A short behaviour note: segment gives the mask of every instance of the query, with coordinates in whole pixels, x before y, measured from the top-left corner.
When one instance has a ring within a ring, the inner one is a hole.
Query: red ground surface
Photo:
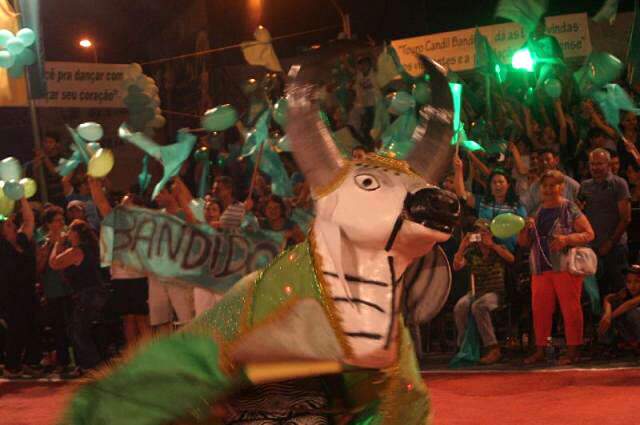
[[[435,425],[482,425],[486,424],[547,425],[581,425],[640,424],[640,368],[608,371],[579,371],[575,370],[546,372],[488,373],[441,373],[424,375],[430,389],[435,411]],[[0,425],[49,425],[54,424],[73,388],[73,383],[27,382],[0,382]]]

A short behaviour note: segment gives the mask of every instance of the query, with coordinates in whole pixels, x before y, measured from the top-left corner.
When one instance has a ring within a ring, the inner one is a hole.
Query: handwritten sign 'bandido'
[[[188,224],[178,217],[158,211],[134,207],[117,207],[103,221],[100,235],[102,264],[107,265],[115,265],[131,270],[208,288],[215,291],[224,292],[243,276],[267,265],[281,250],[283,239],[281,233],[266,231],[217,231],[208,226]]]

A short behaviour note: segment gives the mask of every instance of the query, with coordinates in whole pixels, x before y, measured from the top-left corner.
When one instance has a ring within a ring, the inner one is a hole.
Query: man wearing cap
[[[467,324],[467,320],[470,310],[473,315],[480,335],[487,352],[479,361],[483,364],[491,364],[496,362],[502,357],[491,319],[490,312],[498,307],[505,292],[505,286],[506,264],[515,262],[515,258],[512,252],[506,247],[495,242],[490,231],[489,221],[479,218],[474,224],[474,231],[466,234],[459,248],[454,257],[453,267],[456,272],[468,265],[474,278],[472,287],[470,292],[458,300],[454,308],[454,317],[456,324],[458,336],[458,344],[461,345]]]
[[[613,323],[619,334],[624,340],[634,346],[640,355],[640,265],[636,264],[624,269],[626,286],[618,292],[607,295],[604,299],[603,305],[604,313],[599,325],[598,331],[600,335],[606,334]]]

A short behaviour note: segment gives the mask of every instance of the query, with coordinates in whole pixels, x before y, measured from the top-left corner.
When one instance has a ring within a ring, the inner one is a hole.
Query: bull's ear
[[[438,185],[446,173],[450,169],[455,149],[451,142],[453,135],[453,100],[444,68],[440,65],[425,56],[419,56],[420,60],[430,80],[431,90],[431,103],[422,106],[419,112],[419,122],[413,135],[415,146],[407,159],[412,169],[418,173],[430,183]]]

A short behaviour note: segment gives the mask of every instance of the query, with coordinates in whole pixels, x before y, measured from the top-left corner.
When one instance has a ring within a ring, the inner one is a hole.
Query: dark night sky
[[[101,62],[127,62],[144,60],[144,46],[157,30],[168,22],[193,0],[46,0],[41,2],[47,60],[80,61],[92,60],[90,54],[76,47],[80,36],[86,35],[96,40]],[[367,34],[378,41],[490,24],[498,22],[492,15],[498,0],[338,0],[343,8],[351,12],[353,31],[362,36]],[[303,26],[310,29],[329,24],[339,24],[338,18],[329,9],[333,9],[329,0],[263,0],[264,8],[271,8],[268,13],[272,22],[278,22],[277,28],[269,28],[274,36],[288,33],[287,24],[306,16],[318,17],[303,23],[296,22],[295,28]],[[591,16],[605,0],[550,0],[550,15],[587,11]],[[238,34],[231,34],[228,38],[240,42],[250,36],[244,29],[246,25],[238,24]],[[225,8],[232,4],[241,5],[251,0],[218,1],[204,0],[213,8],[223,3]],[[621,0],[622,10],[631,10],[634,3],[630,0]]]

